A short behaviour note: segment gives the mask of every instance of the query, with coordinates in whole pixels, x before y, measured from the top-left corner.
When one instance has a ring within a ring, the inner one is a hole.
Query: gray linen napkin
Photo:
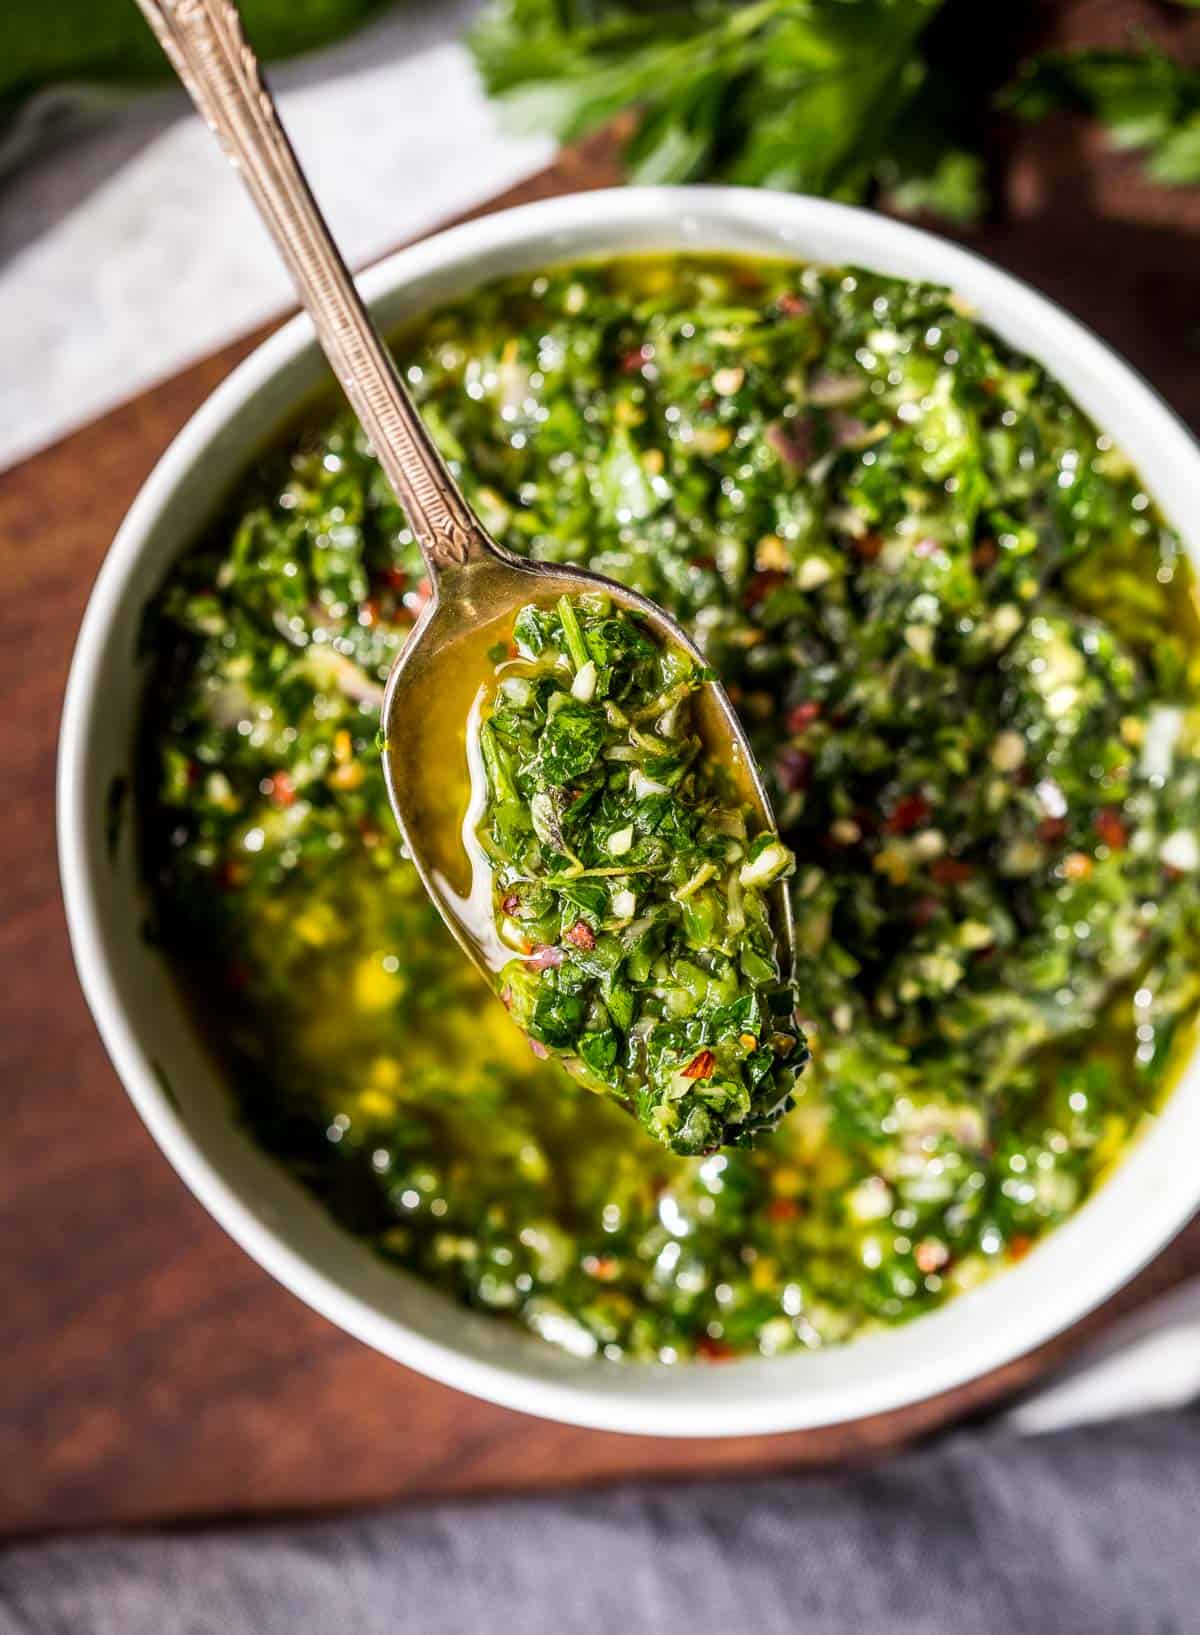
[[[874,1468],[828,1475],[617,1489],[534,1499],[448,1504],[287,1526],[72,1540],[12,1547],[0,1555],[0,1635],[494,1635],[792,1635],[1195,1635],[1200,1628],[1200,1414],[1188,1409],[1030,1438],[1004,1429],[958,1434]]]

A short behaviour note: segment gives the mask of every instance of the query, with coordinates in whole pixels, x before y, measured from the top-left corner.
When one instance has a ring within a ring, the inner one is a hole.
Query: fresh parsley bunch
[[[631,106],[640,116],[625,150],[631,179],[642,182],[724,181],[813,193],[854,202],[874,197],[902,213],[928,212],[960,225],[972,222],[984,207],[983,164],[975,149],[976,127],[1004,76],[1003,64],[979,62],[993,47],[985,31],[1003,20],[966,0],[491,0],[470,40],[485,87],[504,104],[517,128],[549,130],[565,141],[581,137]],[[1134,41],[1131,50],[1049,52],[1026,63],[1002,101],[1027,118],[1065,107],[1089,113],[1106,123],[1118,145],[1145,149],[1149,176],[1171,186],[1200,181],[1200,74],[1149,43]],[[1200,0],[1168,0],[1164,7],[1197,9]]]
[[[667,0],[492,0],[470,39],[487,91],[502,100],[517,127],[552,130],[562,141],[581,137],[632,104],[641,112],[626,155],[633,180],[656,183],[714,180],[815,193],[857,202],[880,186],[901,209],[931,208],[954,221],[971,220],[981,207],[980,161],[950,140],[940,118],[946,99],[922,52],[922,36],[946,0]]]

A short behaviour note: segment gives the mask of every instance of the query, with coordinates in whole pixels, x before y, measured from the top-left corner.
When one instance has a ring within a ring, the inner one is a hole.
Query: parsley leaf
[[[1116,147],[1146,150],[1145,168],[1152,179],[1165,185],[1178,186],[1200,182],[1200,71],[1181,65],[1156,46],[1147,44],[1142,51],[1079,50],[1045,53],[1026,64],[1004,100],[1022,117],[1034,120],[1061,109],[1083,111],[1097,116],[1107,127]]]
[[[590,769],[600,752],[604,737],[604,718],[601,712],[589,705],[568,702],[548,719],[540,735],[537,760],[534,764],[538,781],[542,786],[562,786],[581,776]]]

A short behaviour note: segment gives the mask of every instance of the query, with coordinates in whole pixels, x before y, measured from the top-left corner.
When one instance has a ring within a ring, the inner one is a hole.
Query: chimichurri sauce
[[[157,663],[144,732],[140,825],[158,932],[222,1055],[249,1128],[343,1223],[400,1266],[583,1355],[674,1360],[820,1346],[926,1311],[1020,1255],[1087,1197],[1164,1094],[1200,1003],[1200,711],[1193,585],[1179,545],[1125,459],[1036,364],[1004,347],[942,290],[847,271],[683,257],[561,269],[497,284],[426,321],[399,349],[427,421],[497,538],[538,558],[584,562],[645,592],[683,620],[748,723],[795,866],[801,1014],[813,1053],[788,1118],[754,1148],[685,1159],[666,1152],[616,1107],[539,1060],[452,944],[399,851],[374,744],[382,680],[424,598],[419,555],[384,481],[347,417],[318,420],[250,478],[223,525],[179,564],[146,625]]]
[[[740,796],[733,772],[703,740],[693,706],[709,672],[688,653],[661,641],[637,617],[599,594],[560,598],[553,608],[525,605],[495,659],[494,679],[479,695],[475,786],[484,807],[472,839],[489,889],[496,940],[510,955],[496,974],[500,997],[539,1055],[554,1054],[582,1084],[625,1105],[654,1139],[685,1157],[753,1143],[791,1109],[793,1084],[808,1055],[794,1020],[796,994],[780,964],[766,890],[793,871],[794,857]]]

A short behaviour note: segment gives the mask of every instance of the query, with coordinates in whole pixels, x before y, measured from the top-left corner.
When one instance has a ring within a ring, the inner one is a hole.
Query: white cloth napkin
[[[0,312],[6,314],[0,380],[0,469],[290,305],[289,281],[236,178],[181,92],[172,89],[139,97],[113,110],[83,141],[63,144],[0,181]],[[270,76],[285,120],[340,244],[354,266],[505,189],[549,160],[551,144],[502,134],[459,39],[478,0],[407,0],[331,50],[276,67]]]

